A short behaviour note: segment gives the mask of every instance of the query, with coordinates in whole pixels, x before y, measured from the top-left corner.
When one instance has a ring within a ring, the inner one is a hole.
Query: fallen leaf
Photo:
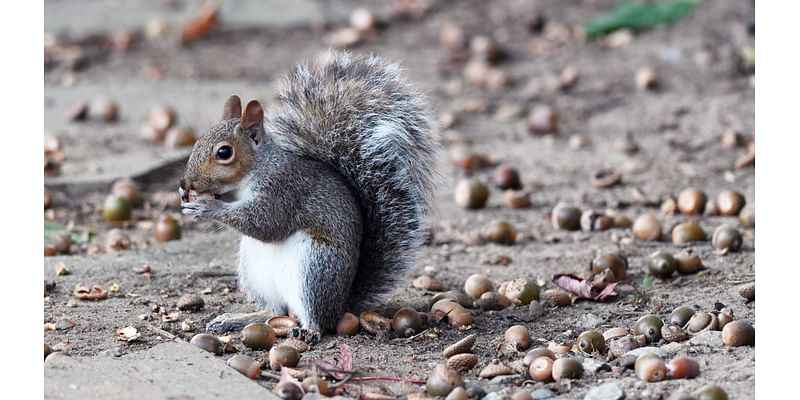
[[[346,344],[342,344],[340,348],[340,359],[337,365],[340,369],[347,371],[352,371],[352,357],[349,350],[349,346]]]
[[[209,31],[215,28],[218,24],[218,13],[219,9],[218,5],[213,2],[206,2],[200,9],[195,17],[187,22],[183,27],[181,38],[181,41],[184,43],[200,39],[207,35]]]
[[[86,287],[87,286],[78,285],[75,289],[73,293],[76,298],[82,300],[102,300],[108,298],[108,293],[106,289],[99,285],[95,285],[90,288]]]
[[[614,289],[618,283],[608,283],[601,291],[599,287],[592,288],[592,283],[573,274],[556,274],[553,278],[553,282],[559,287],[572,294],[580,298],[601,301],[608,297],[617,295]]]

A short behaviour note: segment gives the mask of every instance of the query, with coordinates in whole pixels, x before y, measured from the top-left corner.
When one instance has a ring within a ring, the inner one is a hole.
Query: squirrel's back
[[[277,144],[287,150],[328,164],[350,181],[360,201],[363,212],[363,234],[358,271],[349,299],[351,308],[359,309],[376,301],[380,295],[390,290],[414,260],[416,248],[423,244],[429,226],[436,162],[440,146],[438,132],[433,121],[430,109],[423,96],[404,80],[398,65],[389,63],[376,56],[356,56],[346,52],[331,52],[323,65],[299,65],[292,69],[279,92],[277,102],[267,115],[265,125]]]

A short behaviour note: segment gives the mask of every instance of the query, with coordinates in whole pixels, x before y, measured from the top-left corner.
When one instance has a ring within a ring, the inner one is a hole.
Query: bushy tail
[[[351,292],[350,305],[355,311],[375,303],[381,295],[392,289],[414,260],[416,248],[423,244],[425,235],[429,227],[436,159],[440,150],[439,136],[424,97],[405,81],[398,65],[388,63],[375,56],[355,56],[346,52],[331,52],[323,65],[299,65],[291,71],[279,93],[278,103],[267,116],[266,127],[273,132],[276,142],[289,150],[329,164],[351,181],[361,201],[365,220],[358,272]]]

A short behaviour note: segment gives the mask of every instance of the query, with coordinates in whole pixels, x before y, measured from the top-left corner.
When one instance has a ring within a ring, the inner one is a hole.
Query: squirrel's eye
[[[226,160],[230,159],[233,155],[233,151],[232,147],[228,145],[224,145],[219,148],[216,153],[216,159],[221,160]]]

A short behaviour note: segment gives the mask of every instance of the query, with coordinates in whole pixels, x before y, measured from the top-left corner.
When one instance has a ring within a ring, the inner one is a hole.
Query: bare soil
[[[516,278],[538,279],[551,289],[554,273],[584,273],[597,252],[620,251],[628,257],[631,269],[617,296],[605,302],[582,301],[532,317],[525,305],[491,313],[473,309],[474,324],[467,330],[431,322],[424,334],[408,339],[360,333],[352,337],[327,336],[303,356],[303,363],[316,358],[336,362],[342,344],[349,345],[355,367],[367,375],[425,380],[435,364],[443,362],[442,349],[468,334],[477,333],[478,367],[461,375],[478,392],[550,389],[562,398],[582,398],[592,386],[616,381],[630,398],[665,399],[679,391],[690,392],[710,382],[722,386],[733,400],[755,396],[755,347],[680,346],[676,352],[699,360],[701,373],[696,379],[644,383],[630,370],[618,369],[575,380],[550,383],[490,382],[477,375],[493,358],[512,365],[525,355],[502,346],[504,330],[519,323],[529,328],[536,346],[572,341],[583,331],[621,326],[630,329],[640,316],[652,313],[666,319],[675,307],[685,305],[707,311],[729,307],[736,319],[755,322],[755,303],[746,303],[737,289],[755,281],[755,229],[741,228],[745,241],[741,252],[718,254],[707,241],[690,246],[701,256],[706,269],[698,274],[657,280],[645,290],[646,256],[659,249],[676,252],[683,247],[667,241],[651,243],[634,240],[630,228],[597,232],[555,231],[549,220],[549,213],[560,200],[584,209],[613,210],[634,219],[644,212],[655,213],[667,228],[690,217],[662,213],[660,202],[688,187],[698,188],[712,198],[725,189],[741,191],[751,208],[755,203],[755,168],[734,169],[734,163],[746,150],[723,147],[719,138],[727,128],[751,136],[754,128],[754,83],[740,68],[739,49],[754,42],[747,32],[754,15],[753,2],[705,1],[689,16],[672,25],[635,34],[630,44],[612,49],[602,40],[587,40],[569,31],[614,5],[612,1],[541,1],[535,8],[525,1],[487,2],[477,1],[438,1],[422,18],[390,18],[382,31],[351,50],[358,53],[374,52],[401,62],[407,73],[428,95],[438,113],[456,116],[444,137],[469,143],[470,149],[518,169],[534,203],[530,209],[508,209],[501,191],[493,187],[487,208],[472,211],[459,208],[452,197],[457,179],[470,175],[490,183],[493,167],[468,174],[442,157],[433,241],[421,250],[418,263],[379,311],[389,318],[401,306],[427,312],[433,293],[412,288],[411,281],[429,266],[449,290],[462,290],[466,277],[482,272],[496,284]],[[162,165],[141,181],[147,205],[134,211],[134,222],[122,227],[135,243],[131,250],[108,254],[102,246],[111,226],[103,222],[98,209],[110,186],[91,179],[91,159],[134,151],[164,152],[159,145],[142,144],[135,135],[149,108],[157,103],[180,104],[181,113],[200,131],[210,126],[228,94],[251,87],[265,88],[255,95],[269,102],[274,81],[293,63],[315,57],[327,48],[324,35],[345,25],[335,20],[329,26],[230,30],[223,27],[197,43],[178,47],[143,41],[126,50],[91,59],[78,70],[56,63],[45,70],[47,127],[63,138],[66,174],[77,174],[69,183],[47,178],[55,203],[44,219],[91,228],[96,236],[67,255],[44,258],[44,279],[57,284],[44,302],[44,323],[67,317],[77,324],[71,329],[44,332],[44,341],[72,355],[127,354],[142,351],[174,337],[187,340],[220,313],[258,310],[236,286],[237,233],[194,223],[173,208],[150,205],[152,192],[175,190],[180,165]],[[511,85],[501,90],[478,89],[463,80],[462,67],[438,41],[443,20],[455,22],[469,34],[493,35],[506,56],[497,66],[509,76]],[[118,124],[69,123],[63,112],[77,97],[103,94],[116,92],[124,118]],[[536,105],[549,105],[558,113],[558,134],[534,136],[525,129],[525,115]],[[519,231],[516,245],[479,244],[468,240],[496,220],[508,221]],[[160,213],[171,213],[183,223],[183,239],[162,244],[152,239],[153,222]],[[189,292],[203,295],[205,308],[167,322],[151,308],[161,306],[174,313],[178,297]],[[418,385],[387,382],[352,384],[345,394],[355,396],[364,391],[401,396],[422,390]],[[120,289],[106,300],[91,302],[73,300],[72,290],[79,284],[110,286],[114,282]],[[591,175],[604,167],[623,171],[622,184],[609,188],[592,187]],[[638,67],[651,66],[661,86],[655,91],[638,90],[633,80]],[[722,223],[740,227],[737,217],[705,216],[696,219],[709,236]],[[577,69],[580,78],[568,91],[553,87],[561,70],[569,64]],[[116,339],[116,329],[134,325],[143,336],[130,344]],[[547,20],[543,33],[533,33],[525,26],[535,10]],[[246,350],[237,339],[239,351],[266,360],[267,352]],[[569,141],[574,134],[585,138],[586,145],[575,150]],[[636,143],[639,150],[632,154],[619,149],[624,141]],[[72,274],[57,277],[54,267],[63,261]],[[150,264],[153,274],[136,274],[133,268]],[[159,86],[189,88],[174,96]],[[509,265],[491,265],[498,256],[511,257]],[[148,78],[155,67],[160,71],[158,80]],[[193,86],[205,96],[191,97]],[[263,380],[264,387],[273,388],[275,381]],[[389,15],[385,7],[376,9],[379,15]]]

